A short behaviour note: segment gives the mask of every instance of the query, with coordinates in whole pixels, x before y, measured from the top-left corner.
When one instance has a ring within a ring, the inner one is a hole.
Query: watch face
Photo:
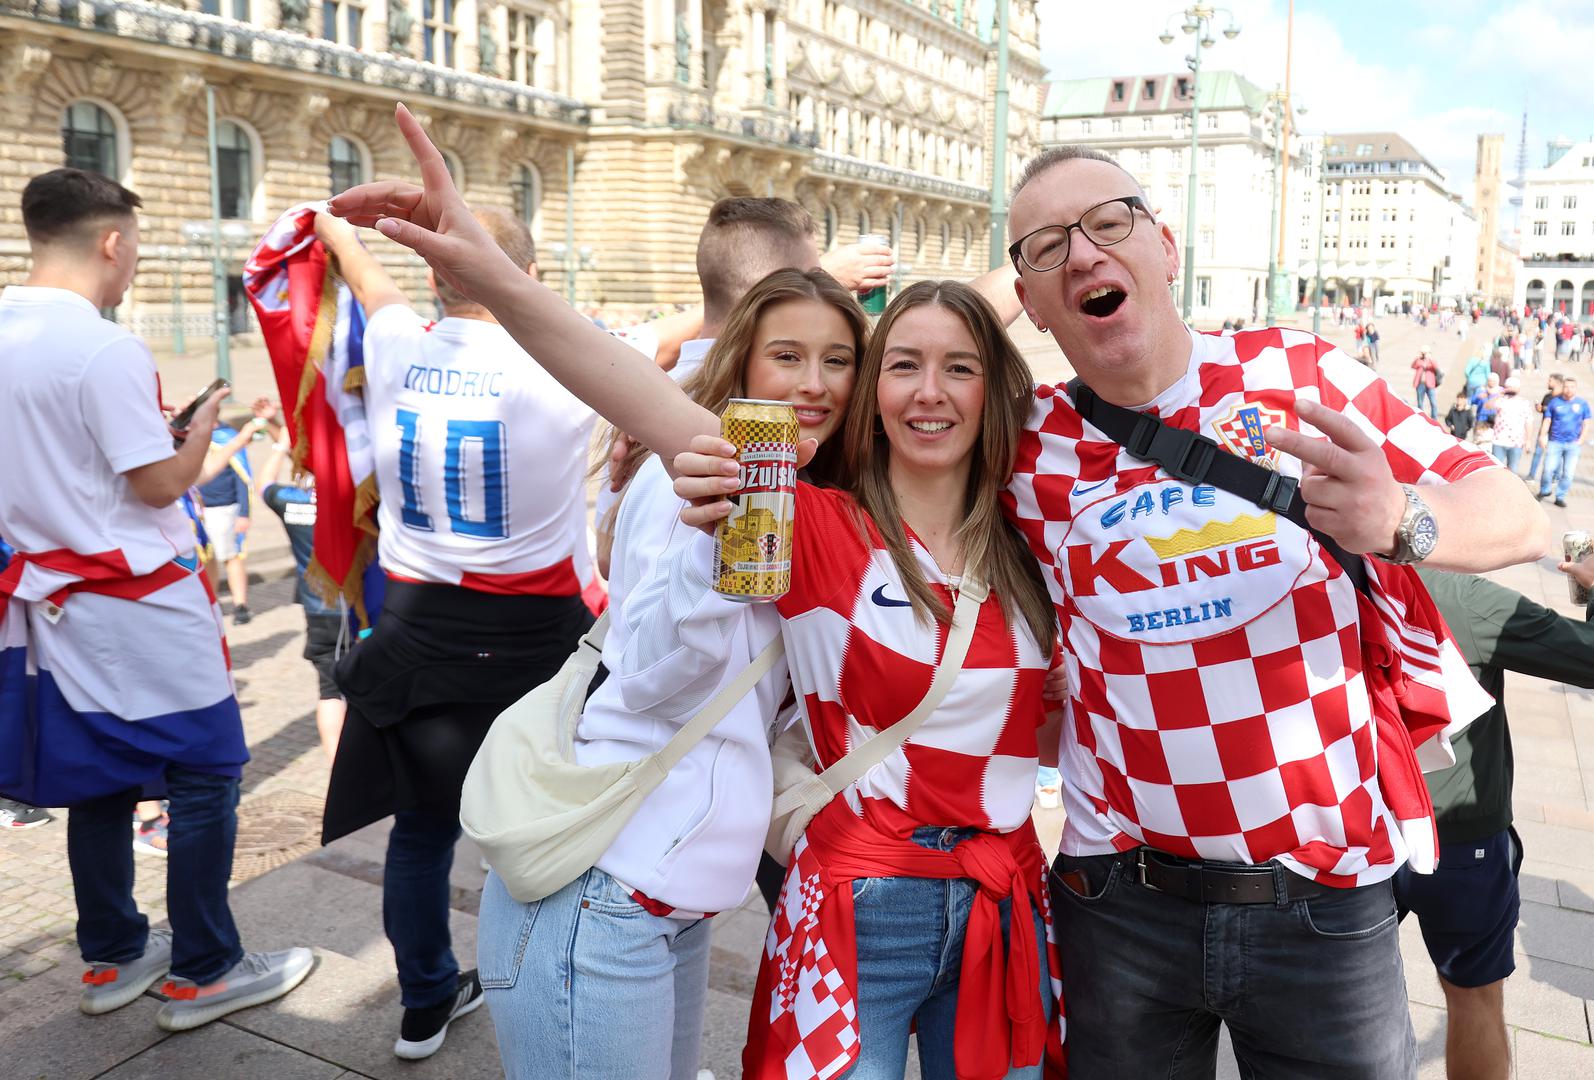
[[[1425,558],[1432,552],[1437,540],[1437,524],[1431,513],[1424,513],[1414,522],[1410,531],[1410,545],[1417,558]]]

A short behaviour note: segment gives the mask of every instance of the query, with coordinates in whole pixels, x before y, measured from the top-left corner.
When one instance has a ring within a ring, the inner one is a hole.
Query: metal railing
[[[665,119],[670,127],[713,131],[742,138],[807,150],[815,149],[819,143],[817,133],[803,130],[793,123],[767,117],[749,116],[721,113],[707,105],[687,102],[676,102],[669,105]]]
[[[389,53],[371,52],[293,32],[260,28],[228,19],[137,0],[0,0],[0,15],[15,15],[41,22],[148,43],[175,47],[292,71],[326,75],[366,85],[435,97],[535,118],[582,125],[590,123],[591,108],[577,100],[543,90],[485,76],[455,71]]]
[[[903,188],[930,195],[983,203],[989,200],[989,189],[943,179],[936,176],[897,168],[845,155],[821,151],[815,154],[810,166],[814,172],[842,178],[857,180],[894,188]]]

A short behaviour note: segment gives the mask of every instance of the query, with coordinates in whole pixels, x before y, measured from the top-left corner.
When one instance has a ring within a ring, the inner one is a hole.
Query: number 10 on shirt
[[[457,535],[486,540],[506,539],[508,518],[505,467],[507,452],[505,425],[499,420],[451,420],[443,421],[445,442],[441,473],[445,506],[451,531]],[[400,432],[399,473],[403,496],[401,519],[406,527],[429,532],[434,531],[431,500],[420,470],[426,461],[421,452],[431,431],[440,423],[409,409],[397,409],[395,422]]]

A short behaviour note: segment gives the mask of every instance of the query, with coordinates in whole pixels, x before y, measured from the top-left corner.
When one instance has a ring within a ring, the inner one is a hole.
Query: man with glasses
[[[1182,324],[1170,292],[1180,268],[1177,244],[1132,177],[1101,152],[1072,146],[1043,153],[1026,168],[1010,204],[1017,293],[1034,324],[1053,335],[1080,377],[1076,383],[1040,388],[1005,499],[1052,586],[1064,641],[1071,714],[1060,747],[1067,821],[1052,881],[1064,976],[1071,1076],[1213,1076],[1220,1021],[1227,1022],[1242,1071],[1298,1077],[1411,1078],[1416,1052],[1403,984],[1390,879],[1403,864],[1431,871],[1437,844],[1413,742],[1427,763],[1442,761],[1448,739],[1488,705],[1413,575],[1390,563],[1481,571],[1537,557],[1548,546],[1548,523],[1521,484],[1397,399],[1385,382],[1323,339],[1284,327],[1202,335]],[[1265,504],[1232,493],[1233,479],[1211,465],[1225,453],[1268,467]],[[1113,405],[1130,411],[1132,453],[1079,411],[1106,425]],[[1309,532],[1287,514],[1298,482]]]

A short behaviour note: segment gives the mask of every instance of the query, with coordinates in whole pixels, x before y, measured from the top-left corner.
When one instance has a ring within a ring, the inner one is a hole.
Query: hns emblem
[[[1282,426],[1286,418],[1284,411],[1254,404],[1239,404],[1232,409],[1225,419],[1212,421],[1213,429],[1222,443],[1235,455],[1269,468],[1276,468],[1277,451],[1266,443],[1263,433],[1268,426]]]

